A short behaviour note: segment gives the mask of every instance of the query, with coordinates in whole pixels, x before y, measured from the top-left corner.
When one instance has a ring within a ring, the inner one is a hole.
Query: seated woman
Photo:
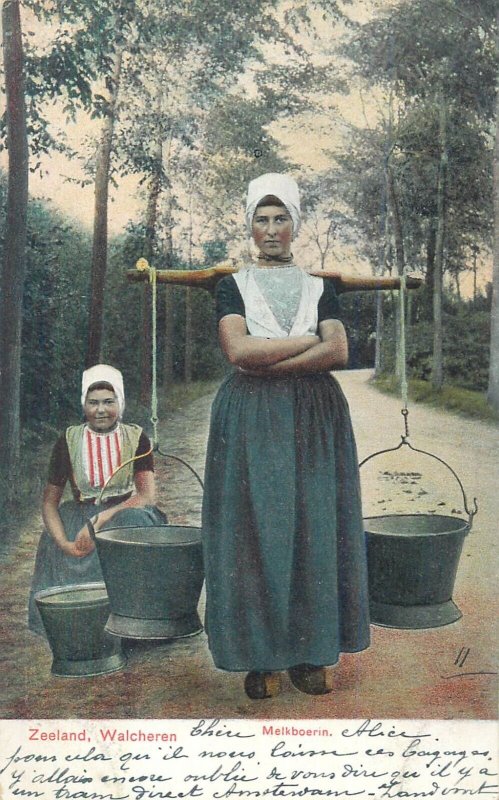
[[[150,442],[139,426],[121,421],[125,403],[122,373],[109,365],[99,364],[83,372],[81,401],[86,422],[68,427],[57,441],[52,451],[47,482],[43,495],[42,514],[45,525],[38,547],[29,600],[28,626],[33,632],[45,635],[42,621],[34,599],[36,592],[50,587],[104,581],[94,543],[88,529],[87,520],[91,519],[96,532],[104,527],[151,526],[165,524],[166,516],[154,506],[155,496],[154,468]],[[69,480],[74,499],[60,504],[65,486]],[[101,491],[112,474],[129,459],[129,464],[116,472],[100,500]]]

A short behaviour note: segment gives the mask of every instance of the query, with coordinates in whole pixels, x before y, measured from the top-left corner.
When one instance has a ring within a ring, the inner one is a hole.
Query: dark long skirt
[[[45,630],[34,598],[37,592],[47,588],[104,581],[96,549],[86,556],[79,558],[67,555],[58,547],[46,529],[42,534],[38,546],[29,598],[28,617],[28,626],[34,632],[45,637]],[[59,506],[59,511],[68,541],[74,541],[77,534],[89,518],[110,507],[106,503],[99,505],[92,502],[84,502],[66,501]],[[117,513],[103,528],[138,526],[151,526],[165,524],[166,518],[160,510],[153,506],[125,509]]]
[[[207,597],[206,625],[211,653],[218,668],[235,671],[281,670],[297,664],[330,665],[337,662],[340,652],[357,652],[369,646],[369,620],[365,539],[363,529],[357,455],[347,402],[335,378],[328,374],[280,379],[264,379],[233,373],[222,383],[213,405],[207,456],[203,513],[203,536]]]

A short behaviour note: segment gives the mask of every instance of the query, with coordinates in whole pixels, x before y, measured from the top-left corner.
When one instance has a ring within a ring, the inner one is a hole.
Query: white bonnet
[[[89,387],[96,383],[104,382],[108,383],[112,386],[118,401],[119,411],[120,418],[122,416],[125,405],[123,376],[119,370],[109,365],[103,364],[97,364],[84,371],[82,377],[82,383],[81,404],[84,405]]]
[[[251,234],[253,217],[258,204],[265,196],[272,195],[280,199],[287,209],[291,216],[293,223],[293,235],[296,236],[299,230],[301,222],[300,199],[298,186],[295,180],[286,174],[278,173],[266,173],[251,181],[248,186],[248,190],[246,206],[246,222],[248,230]]]

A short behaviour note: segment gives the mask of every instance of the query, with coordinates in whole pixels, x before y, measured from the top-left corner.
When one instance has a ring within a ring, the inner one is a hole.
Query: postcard
[[[89,800],[162,800],[167,798],[336,797],[394,798],[497,797],[497,573],[499,356],[492,169],[497,20],[487,4],[463,4],[452,0],[234,3],[78,2],[4,0],[2,9],[4,107],[0,178],[2,260],[0,365],[2,398],[0,592],[0,797]]]

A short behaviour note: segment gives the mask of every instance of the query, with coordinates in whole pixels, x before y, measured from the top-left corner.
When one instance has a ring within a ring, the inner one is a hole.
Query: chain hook
[[[401,413],[404,419],[404,433],[401,438],[403,443],[406,443],[407,439],[410,437],[408,421],[409,410],[406,405],[401,411]]]

